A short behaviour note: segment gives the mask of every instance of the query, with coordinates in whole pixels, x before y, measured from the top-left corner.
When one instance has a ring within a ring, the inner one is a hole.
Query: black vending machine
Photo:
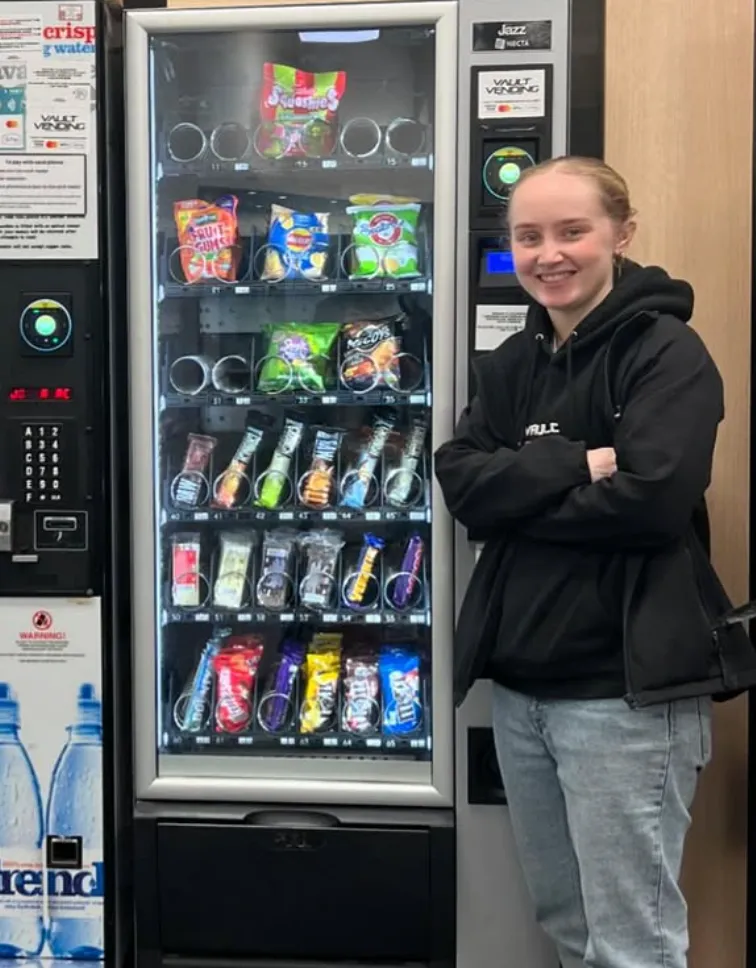
[[[127,549],[123,514],[116,512],[119,482],[113,460],[123,446],[109,375],[123,370],[123,222],[118,213],[123,193],[119,23],[117,13],[96,2],[6,2],[0,8],[0,491],[0,958],[69,959],[124,964],[129,954],[129,830],[131,826],[128,627],[123,613],[128,575],[118,556]]]

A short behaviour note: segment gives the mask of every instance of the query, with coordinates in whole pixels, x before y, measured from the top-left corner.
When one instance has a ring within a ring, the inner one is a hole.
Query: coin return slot
[[[50,532],[74,532],[78,529],[79,523],[75,517],[67,516],[62,516],[56,517],[51,516],[43,518],[43,530]]]
[[[47,867],[54,869],[77,869],[82,867],[82,837],[65,837],[52,835],[47,837],[46,850]]]

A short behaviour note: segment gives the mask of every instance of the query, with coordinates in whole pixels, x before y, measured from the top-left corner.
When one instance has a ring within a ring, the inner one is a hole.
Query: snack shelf
[[[400,756],[402,752],[415,754],[419,751],[431,751],[431,738],[426,736],[399,737],[371,736],[359,736],[341,732],[311,735],[292,733],[274,736],[260,731],[256,733],[233,735],[204,731],[196,734],[177,733],[165,735],[165,746],[175,752],[196,752],[198,748],[206,749],[210,747],[217,751],[244,751],[252,747],[258,751],[274,752],[278,755],[308,751],[350,753],[370,755],[390,750]]]
[[[336,608],[319,612],[301,608],[280,612],[258,609],[232,611],[227,609],[207,608],[194,609],[164,608],[162,615],[162,625],[185,624],[257,626],[274,625],[283,626],[303,624],[319,628],[332,628],[345,625],[356,626],[380,626],[403,627],[431,626],[431,609],[418,609],[401,612],[388,609],[377,609],[367,612],[354,611],[347,608]]]
[[[201,281],[187,282],[181,262],[182,247],[177,236],[163,237],[160,256],[158,299],[204,299],[210,297],[266,297],[299,295],[308,296],[341,294],[432,293],[430,249],[427,227],[421,222],[417,230],[417,257],[419,269],[415,275],[391,275],[381,270],[380,274],[355,276],[349,267],[356,250],[350,234],[330,233],[323,269],[307,278],[297,267],[285,261],[289,258],[285,250],[269,245],[267,230],[240,236],[236,254],[237,268],[233,282],[210,277]],[[264,278],[266,255],[273,249],[286,264],[285,277],[278,280]],[[385,251],[377,254],[382,259],[387,259],[390,251],[389,246]]]
[[[356,524],[360,525],[378,523],[431,523],[431,507],[400,510],[388,509],[356,511],[339,508],[320,511],[308,509],[293,509],[269,510],[252,507],[238,509],[228,510],[221,509],[185,510],[163,509],[161,522],[165,525],[179,523],[205,523],[222,525],[237,524],[249,526],[257,524],[266,525],[277,523],[323,523]]]
[[[266,159],[258,157],[248,160],[197,159],[189,162],[182,162],[167,158],[157,166],[157,176],[159,180],[172,177],[191,176],[199,178],[218,176],[228,177],[253,175],[261,173],[277,173],[283,176],[305,171],[371,172],[387,170],[425,169],[432,172],[434,165],[433,154],[421,154],[409,157],[395,157],[383,153],[365,158],[352,158],[345,154],[324,158],[295,158]]]
[[[372,391],[362,394],[352,391],[334,390],[321,393],[249,393],[237,395],[206,393],[194,395],[183,395],[174,393],[161,395],[159,402],[160,411],[171,409],[249,407],[272,405],[283,407],[299,406],[360,407],[430,407],[432,398],[430,390],[415,391],[408,393],[389,391]]]

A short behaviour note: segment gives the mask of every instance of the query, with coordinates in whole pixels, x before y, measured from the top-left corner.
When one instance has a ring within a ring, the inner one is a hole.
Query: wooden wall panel
[[[628,178],[639,214],[640,231],[632,253],[641,261],[658,263],[692,282],[696,292],[695,324],[717,361],[726,382],[727,419],[720,433],[713,484],[710,496],[716,565],[733,598],[741,602],[748,595],[748,531],[750,362],[751,210],[754,15],[753,0],[732,0],[725,6],[706,0],[607,0],[606,156]],[[745,963],[745,891],[747,712],[745,698],[716,709],[714,757],[699,790],[686,857],[684,879],[691,910],[692,939],[691,968],[742,968]],[[247,6],[250,0],[169,0],[168,7]],[[259,5],[271,5],[281,0],[258,0]],[[334,0],[299,0],[318,3]]]
[[[710,502],[716,565],[732,596],[742,602],[748,595],[748,536],[752,135],[754,6],[752,0],[731,0],[727,7],[705,0],[607,0],[607,46],[606,156],[628,178],[639,215],[639,234],[633,252],[640,261],[658,263],[691,281],[696,291],[695,324],[716,360],[725,379],[727,416],[720,434]],[[746,699],[716,709],[714,760],[705,774],[694,810],[694,825],[687,845],[684,881],[691,908],[692,940],[691,968],[742,968],[745,962],[746,771],[747,767]]]

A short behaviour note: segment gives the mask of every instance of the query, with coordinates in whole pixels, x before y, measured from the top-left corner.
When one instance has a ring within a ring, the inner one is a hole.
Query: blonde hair
[[[616,223],[622,225],[629,221],[635,216],[636,212],[631,205],[628,186],[624,178],[612,167],[600,159],[580,156],[561,156],[544,161],[523,171],[512,193],[512,196],[521,184],[537,175],[551,171],[560,171],[568,174],[592,179],[597,188],[606,214]]]

